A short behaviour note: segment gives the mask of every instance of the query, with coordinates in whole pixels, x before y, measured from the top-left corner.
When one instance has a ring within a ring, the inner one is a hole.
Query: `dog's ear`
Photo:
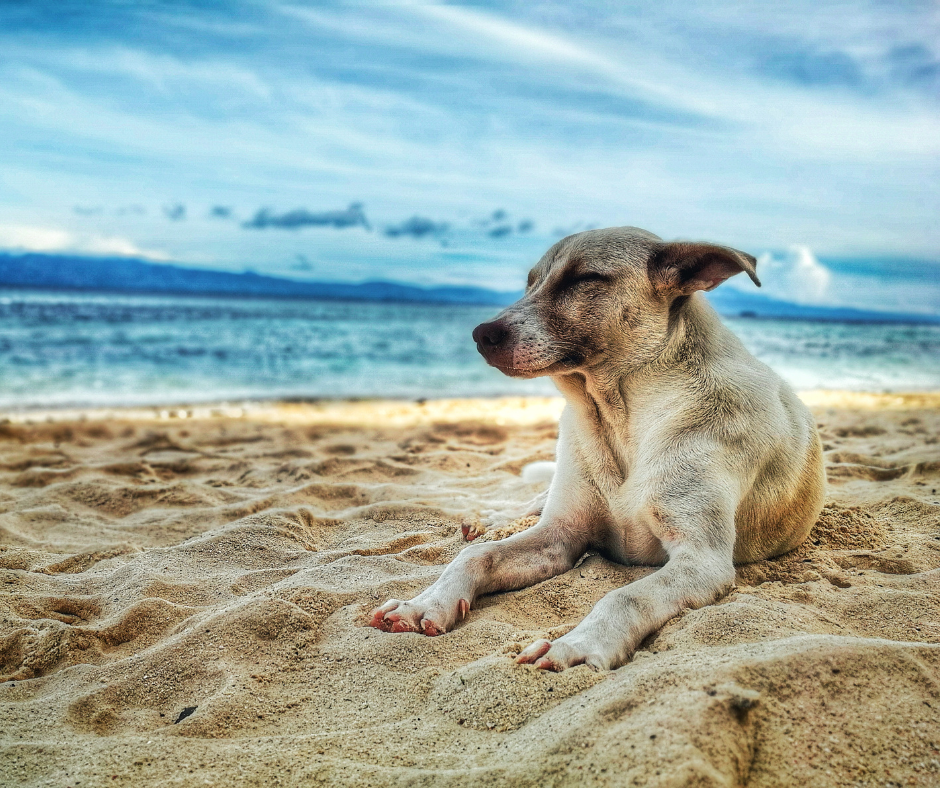
[[[658,289],[670,290],[682,295],[689,295],[698,290],[712,290],[727,279],[741,272],[746,272],[755,285],[762,286],[756,274],[756,259],[752,256],[730,248],[706,243],[674,242],[662,244],[652,252],[648,265],[650,279]]]

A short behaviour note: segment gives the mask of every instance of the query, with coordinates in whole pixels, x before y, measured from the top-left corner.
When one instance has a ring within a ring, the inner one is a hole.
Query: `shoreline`
[[[72,421],[165,421],[239,419],[300,424],[335,424],[367,426],[411,426],[449,420],[492,420],[501,425],[527,425],[558,418],[564,405],[562,396],[499,396],[491,397],[408,399],[326,399],[305,401],[279,400],[251,400],[238,403],[226,402],[137,406],[37,408],[33,410],[0,410],[0,424],[36,424]],[[897,392],[871,392],[830,389],[797,391],[798,396],[809,408],[846,408],[869,411],[893,411],[940,407],[940,390]]]

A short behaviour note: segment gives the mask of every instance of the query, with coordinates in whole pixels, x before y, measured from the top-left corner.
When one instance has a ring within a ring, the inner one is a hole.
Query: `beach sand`
[[[574,626],[606,592],[652,572],[588,556],[575,570],[526,590],[484,598],[458,629],[440,638],[384,633],[364,626],[370,608],[390,597],[407,598],[430,584],[462,548],[461,525],[532,496],[540,488],[519,478],[525,463],[553,458],[558,399],[298,405],[40,414],[12,416],[0,426],[0,781],[3,786],[347,786],[594,786],[863,786],[940,785],[940,395],[806,394],[821,427],[830,482],[826,506],[807,544],[785,557],[739,568],[736,590],[713,606],[685,612],[647,640],[630,665],[600,674],[582,666],[557,675],[514,664],[512,656],[533,638],[558,636]]]

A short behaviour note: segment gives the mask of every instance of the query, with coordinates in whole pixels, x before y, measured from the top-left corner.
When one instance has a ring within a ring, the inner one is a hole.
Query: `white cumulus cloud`
[[[13,251],[51,253],[61,253],[66,252],[95,255],[126,257],[138,257],[156,260],[167,260],[170,256],[160,251],[142,249],[126,238],[86,233],[75,233],[64,229],[22,225],[0,225],[0,248]]]
[[[817,259],[810,248],[804,245],[792,245],[785,254],[764,253],[758,259],[757,269],[767,295],[789,301],[806,304],[821,304],[830,301],[830,288],[832,277],[831,271]]]

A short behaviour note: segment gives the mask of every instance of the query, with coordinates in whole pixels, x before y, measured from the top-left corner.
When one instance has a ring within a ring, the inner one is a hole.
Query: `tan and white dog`
[[[643,230],[626,227],[582,232],[557,242],[530,272],[525,296],[472,333],[480,351],[489,364],[514,377],[551,376],[568,402],[560,421],[556,468],[538,524],[501,541],[473,544],[462,551],[432,586],[409,601],[391,600],[373,611],[371,625],[390,632],[446,633],[462,619],[480,595],[529,586],[571,569],[587,550],[621,563],[662,566],[658,571],[606,595],[576,628],[553,642],[540,639],[521,652],[517,661],[555,670],[582,663],[608,670],[626,663],[644,638],[682,610],[709,604],[732,588],[737,564],[785,554],[806,539],[822,506],[825,480],[821,447],[812,416],[786,383],[746,350],[697,291],[710,290],[742,270],[759,286],[753,257],[725,247],[702,243],[666,242]]]

